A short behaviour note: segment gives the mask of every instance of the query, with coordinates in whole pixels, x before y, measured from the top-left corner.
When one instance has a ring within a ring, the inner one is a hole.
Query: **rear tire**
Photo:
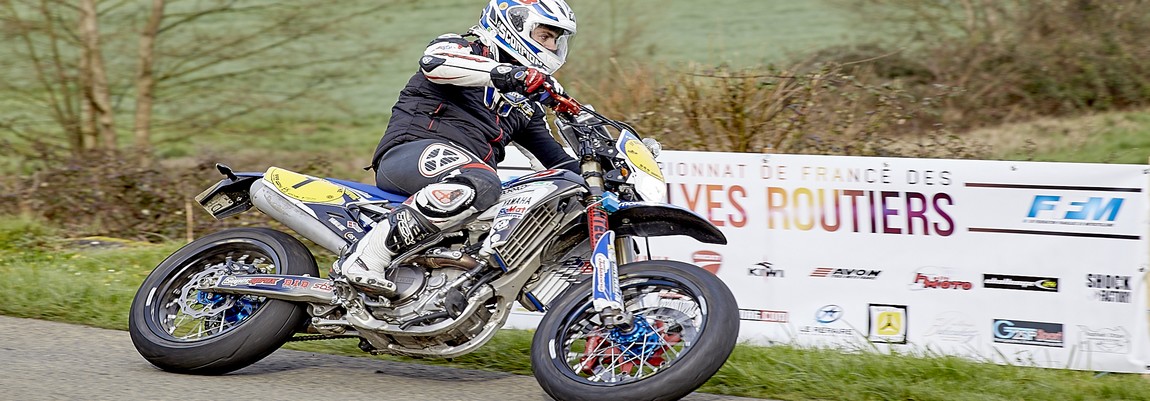
[[[237,269],[242,269],[249,273],[319,276],[314,256],[303,244],[289,234],[267,228],[239,228],[218,232],[196,240],[180,249],[161,262],[143,282],[132,303],[129,319],[129,333],[138,352],[149,362],[163,370],[180,373],[211,375],[227,373],[247,366],[260,360],[276,350],[304,325],[307,314],[303,305],[261,297],[209,293],[196,290],[193,281],[210,280],[222,275],[241,274]]]
[[[734,297],[724,283],[714,275],[694,265],[672,261],[643,261],[619,267],[620,287],[629,310],[636,315],[636,331],[630,333],[598,327],[597,311],[592,307],[590,279],[574,286],[553,304],[538,326],[531,349],[532,369],[540,385],[549,395],[559,400],[675,400],[685,396],[702,385],[721,368],[736,344],[739,329],[738,308]]]

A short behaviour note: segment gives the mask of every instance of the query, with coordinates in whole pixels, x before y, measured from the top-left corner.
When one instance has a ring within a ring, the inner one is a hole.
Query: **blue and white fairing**
[[[563,196],[572,192],[585,190],[585,185],[583,180],[579,175],[567,170],[543,170],[505,182],[502,191],[499,202],[493,207],[485,211],[479,216],[477,220],[492,220],[491,232],[485,244],[490,249],[494,249],[506,243],[525,215],[536,205],[552,199],[557,196]]]

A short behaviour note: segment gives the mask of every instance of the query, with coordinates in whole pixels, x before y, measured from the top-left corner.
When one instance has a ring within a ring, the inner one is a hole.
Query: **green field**
[[[720,0],[705,2],[642,0],[623,2],[596,0],[571,0],[579,21],[579,32],[572,41],[571,67],[578,64],[608,63],[602,51],[605,44],[634,40],[633,52],[623,55],[647,62],[681,67],[693,63],[708,65],[723,63],[743,66],[782,61],[787,55],[824,45],[846,43],[863,38],[854,31],[849,15],[826,0],[791,1],[779,0],[750,1]],[[360,40],[394,45],[397,52],[376,68],[364,72],[366,80],[353,87],[348,87],[333,95],[350,104],[356,119],[387,113],[402,86],[416,69],[416,62],[430,40],[443,33],[462,33],[477,23],[483,2],[472,0],[435,0],[414,2],[399,2],[389,13],[395,14],[380,21]],[[633,25],[639,36],[631,38],[618,38]],[[559,79],[570,72],[560,70]]]

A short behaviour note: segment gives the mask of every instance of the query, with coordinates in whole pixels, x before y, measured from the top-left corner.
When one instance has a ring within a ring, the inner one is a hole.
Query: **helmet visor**
[[[533,45],[542,51],[550,52],[561,60],[565,60],[568,49],[568,43],[570,38],[573,34],[569,31],[555,26],[543,23],[535,23],[526,27],[527,38],[529,38]]]

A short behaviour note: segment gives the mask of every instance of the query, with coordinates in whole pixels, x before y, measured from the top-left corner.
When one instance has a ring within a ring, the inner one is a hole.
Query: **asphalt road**
[[[392,362],[371,358],[360,358],[287,350],[280,350],[254,365],[227,375],[211,377],[173,374],[155,369],[134,350],[127,332],[45,321],[0,316],[0,400],[376,400],[550,400],[531,376]],[[751,399],[694,393],[684,399],[697,401],[714,400],[734,401]]]

